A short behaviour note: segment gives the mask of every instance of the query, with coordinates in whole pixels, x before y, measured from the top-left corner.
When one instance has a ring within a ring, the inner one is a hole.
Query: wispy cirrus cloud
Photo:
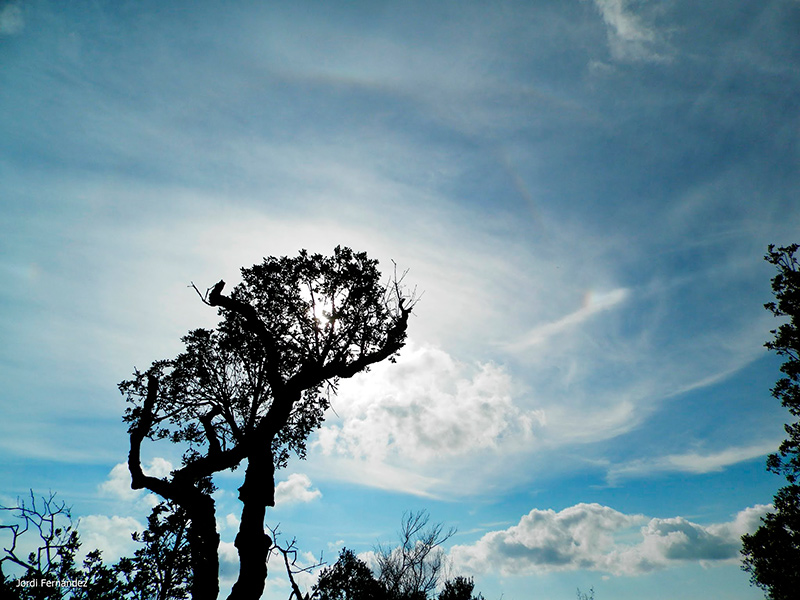
[[[521,338],[506,345],[505,349],[511,352],[523,351],[533,346],[541,344],[547,341],[553,336],[580,325],[598,313],[612,309],[623,303],[629,295],[629,290],[621,287],[608,292],[600,292],[590,291],[585,294],[582,306],[578,309],[554,321],[537,326],[532,330],[525,334]]]
[[[22,9],[18,3],[14,2],[9,2],[0,8],[0,36],[5,35],[15,35],[21,33],[24,28],[25,22]]]
[[[645,17],[637,13],[628,0],[593,0],[607,27],[609,44],[612,55],[615,59],[623,61],[645,61],[664,60],[667,56],[661,51],[657,50],[663,43],[657,30],[653,24],[646,22]]]
[[[607,475],[607,480],[610,485],[614,485],[626,479],[658,476],[659,474],[674,473],[701,474],[721,471],[730,466],[764,456],[774,451],[779,444],[779,440],[772,440],[767,442],[744,446],[735,446],[712,452],[701,452],[695,451],[648,459],[640,459],[616,465],[610,468]]]

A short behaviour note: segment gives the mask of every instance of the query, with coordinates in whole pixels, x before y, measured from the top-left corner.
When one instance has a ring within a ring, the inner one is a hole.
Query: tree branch
[[[220,442],[215,429],[212,423],[213,418],[223,413],[219,406],[215,406],[210,412],[198,418],[203,426],[205,435],[209,445],[209,456],[221,454],[222,450],[220,444]]]
[[[212,306],[219,306],[240,316],[244,321],[245,329],[257,337],[263,345],[267,356],[267,378],[270,386],[274,392],[281,390],[285,384],[279,370],[280,361],[274,337],[253,306],[224,295],[221,292],[226,283],[221,279],[212,289],[208,297],[208,304]]]

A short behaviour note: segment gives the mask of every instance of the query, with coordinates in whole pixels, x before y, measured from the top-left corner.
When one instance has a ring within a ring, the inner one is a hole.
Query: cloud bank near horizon
[[[482,573],[490,570],[509,575],[522,575],[555,571],[590,570],[621,576],[639,575],[693,561],[711,565],[738,560],[742,534],[754,531],[770,507],[765,505],[758,505],[742,510],[729,522],[706,525],[694,523],[683,517],[657,518],[625,514],[606,506],[581,503],[559,511],[534,509],[520,519],[519,523],[507,529],[488,533],[472,544],[453,546],[449,552],[456,566],[466,572]]]

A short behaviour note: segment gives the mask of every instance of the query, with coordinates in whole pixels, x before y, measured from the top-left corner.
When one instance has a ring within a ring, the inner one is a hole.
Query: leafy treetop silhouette
[[[337,562],[324,569],[313,587],[311,597],[317,600],[384,600],[388,598],[386,591],[379,581],[375,579],[368,565],[356,556],[354,552],[346,548],[341,549]]]

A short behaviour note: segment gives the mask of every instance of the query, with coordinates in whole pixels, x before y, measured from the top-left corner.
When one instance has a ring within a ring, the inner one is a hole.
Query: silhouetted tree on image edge
[[[743,569],[750,573],[752,583],[764,589],[766,596],[773,600],[797,600],[800,588],[800,487],[797,483],[800,472],[800,267],[795,255],[798,244],[776,248],[770,244],[765,260],[779,269],[772,281],[772,288],[776,301],[764,305],[774,316],[789,319],[772,332],[774,339],[764,345],[786,359],[780,369],[784,375],[771,390],[773,396],[781,402],[797,420],[784,426],[788,436],[781,444],[777,453],[770,456],[767,462],[768,470],[785,476],[789,484],[778,491],[773,499],[774,510],[762,519],[762,524],[755,533],[743,535]]]

